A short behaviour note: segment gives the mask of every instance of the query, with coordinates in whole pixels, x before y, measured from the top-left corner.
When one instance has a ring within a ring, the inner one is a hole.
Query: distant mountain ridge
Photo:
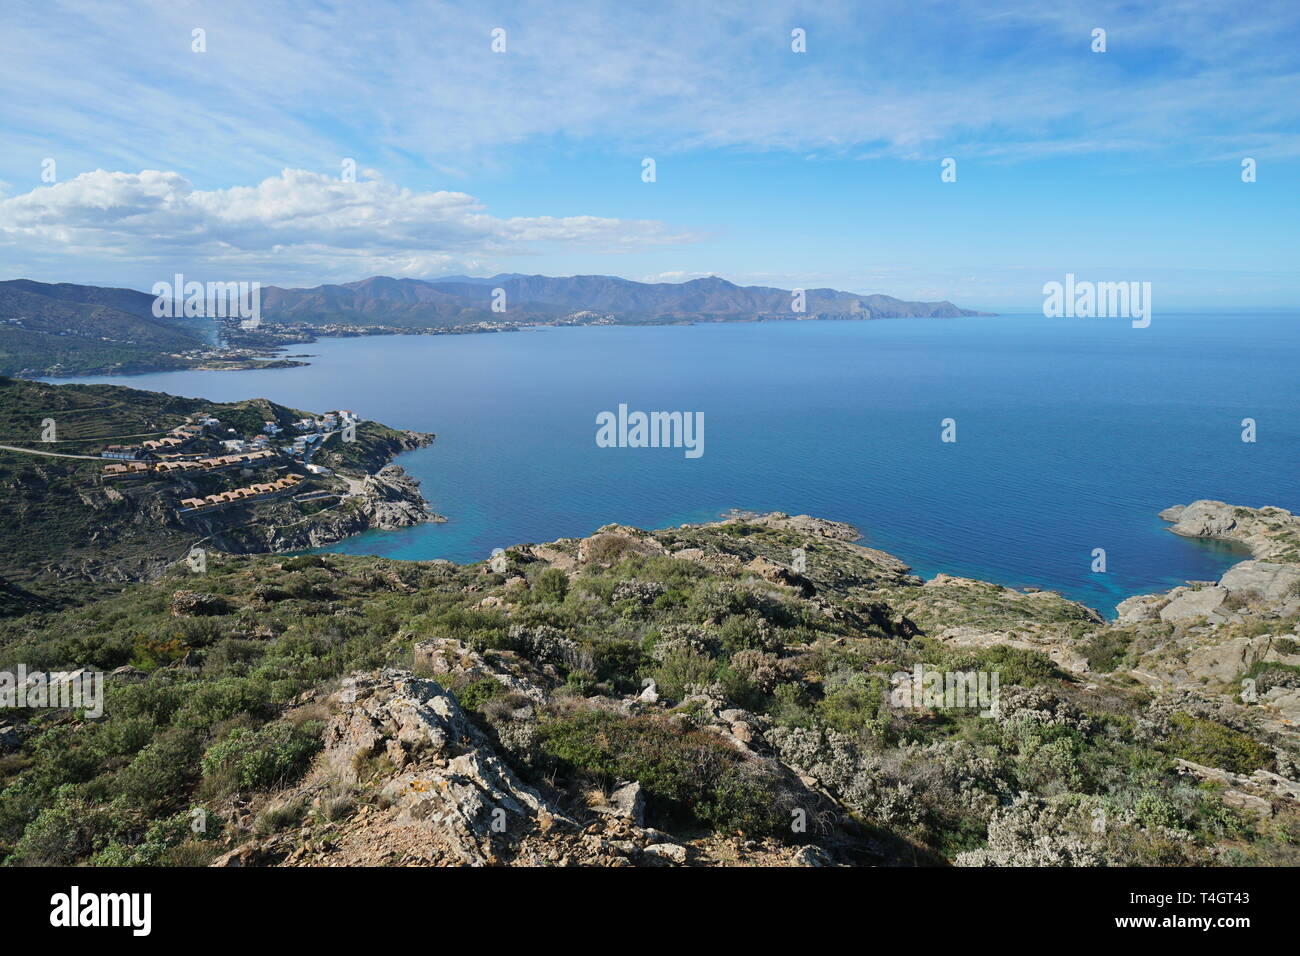
[[[153,295],[133,290],[71,284],[50,284],[21,279],[0,282],[0,374],[14,374],[27,369],[42,371],[57,367],[66,372],[99,370],[134,371],[164,367],[184,367],[172,354],[205,346],[209,329],[201,322],[155,318],[152,313]]]
[[[554,277],[510,273],[487,277],[451,276],[436,280],[376,276],[350,283],[301,288],[261,287],[261,318],[265,323],[310,326],[309,330],[246,333],[237,344],[256,348],[308,340],[323,326],[419,331],[474,330],[486,323],[488,329],[558,321],[636,324],[803,319],[955,318],[990,314],[957,307],[950,302],[914,302],[879,294],[863,295],[826,288],[804,290],[801,311],[791,290],[758,286],[740,286],[714,275],[679,283],[646,283],[605,275]],[[153,294],[128,289],[17,279],[0,282],[0,374],[49,375],[132,372],[192,367],[211,344],[217,328],[208,318],[155,318]]]
[[[263,316],[270,321],[360,324],[379,321],[396,326],[447,326],[470,322],[523,318],[552,319],[584,311],[607,314],[623,322],[706,321],[789,318],[849,318],[868,319],[902,317],[950,318],[988,314],[957,307],[950,302],[914,302],[879,294],[863,295],[826,288],[804,290],[803,312],[795,312],[792,290],[755,286],[741,286],[715,276],[678,283],[645,283],[602,274],[556,277],[511,273],[488,277],[452,276],[437,280],[405,279],[377,276],[351,283],[303,289],[268,287],[262,289]],[[492,311],[495,289],[503,289],[506,313]]]

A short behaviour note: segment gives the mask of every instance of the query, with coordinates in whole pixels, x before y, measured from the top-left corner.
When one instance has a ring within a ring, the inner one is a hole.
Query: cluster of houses
[[[290,444],[284,444],[283,428],[274,421],[264,422],[259,434],[251,438],[234,437],[234,429],[227,429],[228,439],[220,434],[221,421],[211,417],[192,418],[162,437],[135,446],[111,445],[101,451],[101,458],[115,460],[104,467],[103,476],[109,478],[154,474],[186,474],[205,473],[221,469],[271,463],[278,451],[298,460],[300,467],[314,475],[329,475],[330,469],[310,463],[311,455],[329,435],[359,420],[350,410],[338,410],[316,418],[308,417],[292,423]],[[279,479],[206,496],[182,499],[177,514],[184,515],[278,496],[294,490],[306,478],[301,474],[291,473]],[[219,441],[226,453],[207,457],[181,453],[182,448],[206,434]],[[335,496],[334,492],[311,492],[298,496],[304,500]]]
[[[263,460],[274,457],[274,452],[267,450],[245,453],[211,457],[192,460],[185,460],[150,462],[134,462],[106,465],[103,472],[105,477],[115,477],[127,475],[146,474],[152,472],[164,474],[174,472],[208,472],[236,466],[251,465]]]
[[[121,464],[117,463],[106,465],[103,473],[105,477],[118,477],[128,475],[136,475],[147,474],[152,470],[153,464],[149,462],[137,461],[130,461]]]
[[[168,435],[159,439],[146,441],[140,446],[146,453],[157,454],[178,450],[192,441],[202,436],[205,426],[191,422],[171,430]],[[219,424],[215,418],[210,420],[215,424]]]
[[[223,507],[230,504],[270,498],[288,492],[304,480],[304,476],[294,473],[290,474],[271,482],[257,484],[199,498],[190,498],[182,499],[178,514],[191,514],[197,511]]]
[[[324,440],[327,435],[358,419],[349,409],[327,413],[319,418],[304,418],[292,423],[291,427],[295,433],[290,439],[290,443],[278,446],[284,454],[305,460]],[[285,440],[281,436],[284,430],[276,422],[265,422],[260,433],[253,437],[221,439],[221,443],[228,453],[241,453],[273,450],[277,442]]]
[[[191,421],[172,429],[165,437],[147,441],[137,446],[120,445],[116,444],[108,446],[100,452],[100,458],[130,461],[140,461],[177,451],[195,439],[202,436],[206,428],[216,428],[220,423],[218,419],[206,417]]]

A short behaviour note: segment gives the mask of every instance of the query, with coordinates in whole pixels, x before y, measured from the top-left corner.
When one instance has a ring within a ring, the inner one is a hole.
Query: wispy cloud
[[[0,66],[7,88],[39,91],[39,95],[9,97],[0,109],[12,146],[37,155],[54,144],[87,168],[173,168],[204,175],[282,167],[327,168],[362,143],[369,165],[464,169],[467,163],[517,163],[508,147],[559,136],[591,147],[667,151],[713,148],[840,151],[931,158],[937,150],[1020,155],[1165,146],[1193,157],[1250,143],[1259,152],[1297,154],[1300,72],[1291,39],[1300,31],[1300,8],[1289,2],[1251,4],[1249,18],[1229,2],[1165,4],[999,2],[941,2],[827,3],[812,14],[804,4],[661,3],[653,16],[633,16],[619,3],[543,2],[491,13],[480,4],[258,2],[230,0],[222,3],[155,3],[144,16],[137,4],[9,3],[5,16],[6,52]],[[1090,30],[1108,30],[1108,53],[1090,53]],[[791,53],[790,30],[807,30],[808,53]],[[492,53],[490,31],[506,29],[506,53]],[[205,29],[207,53],[191,53],[192,30]]]
[[[663,0],[648,12],[609,0],[549,0],[495,7],[474,1],[194,0],[8,0],[0,15],[0,135],[0,243],[10,274],[125,282],[169,266],[234,268],[281,283],[349,279],[376,272],[405,275],[505,271],[612,271],[633,275],[768,274],[805,286],[821,273],[884,284],[911,275],[919,288],[940,289],[939,254],[949,258],[953,276],[1029,255],[1072,263],[1094,261],[1114,245],[1109,223],[1129,221],[1137,207],[1159,220],[1139,249],[1129,228],[1129,258],[1173,256],[1195,267],[1274,266],[1289,200],[1269,193],[1300,160],[1300,6],[1291,0],[1134,3],[1129,0],[909,0],[786,2]],[[1202,212],[1180,184],[1231,183],[1244,155],[1260,160],[1260,184]],[[1083,190],[1096,210],[1090,230],[1057,230],[1046,208]],[[915,189],[890,207],[910,178],[938,184],[937,160],[960,156],[963,179],[938,199]],[[1038,173],[1036,194],[1006,186],[990,215],[994,165],[1010,179]],[[849,270],[869,254],[905,269],[894,277]],[[344,189],[336,174],[347,157],[377,172]],[[644,189],[637,176],[644,155],[660,159],[660,181]],[[1175,166],[1182,182],[1157,183],[1164,205],[1148,204],[1154,178]],[[57,162],[57,185],[39,180],[46,157]],[[1091,32],[1106,30],[1107,52],[1091,53]],[[794,28],[806,31],[807,53],[790,50]],[[1116,176],[1078,185],[1095,164]],[[505,53],[492,52],[492,30],[505,29]],[[202,30],[207,52],[192,52],[195,30]],[[1211,255],[1202,233],[1223,241]],[[633,254],[608,267],[608,252]]]

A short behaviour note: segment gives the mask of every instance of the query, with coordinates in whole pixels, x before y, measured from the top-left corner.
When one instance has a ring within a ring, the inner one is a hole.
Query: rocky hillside
[[[30,614],[0,627],[0,668],[81,666],[111,671],[105,717],[88,721],[58,712],[27,712],[0,731],[0,850],[14,863],[293,865],[1203,865],[1300,863],[1300,749],[1295,724],[1300,665],[1293,563],[1284,542],[1296,519],[1287,512],[1199,502],[1176,514],[1182,532],[1206,529],[1268,549],[1213,583],[1126,602],[1116,622],[1048,591],[1026,592],[944,575],[924,582],[893,556],[858,545],[855,528],[807,516],[753,515],[653,532],[612,525],[587,538],[517,546],[478,566],[354,557],[218,557],[203,576],[172,574],[77,610]],[[1182,613],[1181,598],[1216,587],[1225,592],[1213,615]],[[1225,509],[1235,524],[1193,524],[1196,515]]]
[[[129,582],[154,577],[183,560],[192,547],[248,553],[300,550],[334,543],[368,528],[398,528],[433,518],[415,480],[388,463],[400,453],[431,443],[433,435],[392,429],[375,422],[360,422],[351,443],[332,437],[312,459],[333,474],[308,476],[300,491],[331,493],[334,497],[305,502],[286,496],[183,519],[176,513],[181,500],[273,478],[299,466],[279,455],[266,468],[228,471],[210,475],[178,473],[106,478],[107,461],[93,457],[109,442],[135,442],[160,435],[193,417],[211,415],[240,435],[256,434],[265,421],[279,422],[286,435],[305,413],[261,399],[222,404],[115,386],[56,385],[0,378],[0,455],[0,615],[74,601]],[[45,421],[54,422],[55,442],[41,441]],[[219,454],[224,450],[210,437],[205,454]]]

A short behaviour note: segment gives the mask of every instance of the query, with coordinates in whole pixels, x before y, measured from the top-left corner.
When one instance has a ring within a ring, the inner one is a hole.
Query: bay
[[[544,328],[513,333],[328,339],[289,350],[313,355],[305,368],[233,372],[193,371],[82,379],[226,401],[259,396],[313,412],[343,407],[393,426],[437,432],[437,443],[400,458],[446,523],[359,535],[330,549],[408,559],[482,560],[496,547],[584,535],[609,522],[655,528],[710,519],[731,508],[810,514],[854,523],[867,544],[894,553],[926,577],[941,572],[1056,590],[1108,613],[1125,597],[1218,576],[1244,554],[1226,546],[1177,538],[1156,515],[1164,507],[1206,497],[1252,506],[1300,507],[1295,477],[1300,437],[1300,317],[1295,314],[1157,314],[1145,330],[1116,319],[1046,319],[1039,315],[848,322],[721,323],[684,326]],[[704,413],[704,455],[691,459],[679,448],[601,448],[595,442],[597,414],[630,410]],[[1257,441],[1240,440],[1244,418],[1257,422]],[[941,442],[942,421],[955,420],[957,441]],[[1096,548],[1105,550],[1107,572],[1092,571]]]

